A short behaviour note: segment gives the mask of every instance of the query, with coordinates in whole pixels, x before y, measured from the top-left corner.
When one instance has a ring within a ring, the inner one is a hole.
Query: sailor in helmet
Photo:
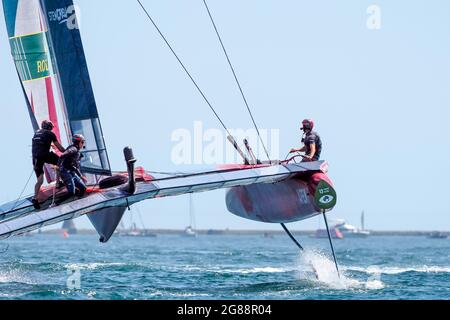
[[[69,196],[75,196],[82,197],[86,190],[86,186],[87,180],[80,171],[80,162],[82,155],[80,151],[84,146],[85,142],[85,138],[80,134],[75,134],[72,138],[72,143],[60,157],[58,163],[60,170],[60,174],[63,181],[67,189]]]
[[[58,141],[57,136],[52,131],[54,128],[54,124],[48,120],[44,120],[41,124],[41,129],[36,131],[32,140],[32,156],[34,169],[37,179],[35,187],[35,193],[32,202],[35,209],[40,209],[38,198],[40,189],[43,183],[44,175],[44,165],[47,164],[57,165],[59,159],[58,155],[50,151],[52,143],[61,152],[66,151]]]
[[[312,119],[306,119],[302,121],[302,126],[300,130],[303,130],[304,134],[302,141],[305,145],[299,149],[294,149],[296,148],[291,149],[290,153],[305,152],[305,156],[303,156],[304,161],[317,161],[320,159],[320,155],[322,150],[322,144],[320,136],[313,130],[314,126],[314,123]]]

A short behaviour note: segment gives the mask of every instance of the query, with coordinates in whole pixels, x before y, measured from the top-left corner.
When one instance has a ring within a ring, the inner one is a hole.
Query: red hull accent
[[[46,187],[41,187],[38,198],[39,203],[44,203],[45,201],[52,200],[55,187],[54,184]],[[149,182],[155,179],[154,177],[148,174],[143,167],[137,167],[135,170],[135,180],[138,182]],[[67,190],[65,186],[56,189],[55,196],[56,199],[64,196],[67,194]],[[95,186],[87,186],[86,194],[94,193],[103,192],[99,187],[97,183]],[[125,172],[118,173],[119,174],[127,177],[129,175]]]
[[[61,142],[60,131],[59,126],[56,109],[53,91],[52,84],[52,79],[49,77],[45,79],[47,97],[48,105],[49,120],[52,121],[55,126],[54,130],[53,131],[57,137],[59,142]],[[61,154],[58,149],[55,148],[55,152],[59,155]]]

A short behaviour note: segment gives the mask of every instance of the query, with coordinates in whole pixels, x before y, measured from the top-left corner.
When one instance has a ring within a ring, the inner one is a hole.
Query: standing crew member
[[[44,120],[41,124],[41,129],[36,131],[32,140],[32,156],[34,169],[37,179],[34,196],[32,202],[35,209],[40,209],[38,198],[39,192],[44,180],[44,164],[48,164],[57,165],[59,159],[58,155],[50,151],[52,142],[60,152],[66,151],[58,141],[56,135],[52,131],[54,128],[54,124],[48,120]]]
[[[67,149],[60,157],[58,164],[60,168],[60,173],[64,183],[67,189],[69,196],[76,196],[82,197],[86,191],[86,187],[87,179],[81,174],[80,169],[80,161],[82,157],[80,151],[84,146],[85,142],[85,138],[80,134],[75,134],[72,139],[73,144],[67,148]]]
[[[291,149],[290,153],[301,152],[305,152],[304,161],[317,161],[320,159],[320,155],[322,150],[322,144],[320,136],[314,131],[312,131],[314,127],[314,123],[312,119],[306,119],[302,121],[302,128],[300,129],[304,131],[304,136],[302,140],[304,144],[303,148],[297,149]]]

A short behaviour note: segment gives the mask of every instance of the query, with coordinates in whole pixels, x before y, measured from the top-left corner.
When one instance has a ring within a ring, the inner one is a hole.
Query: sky
[[[290,148],[300,146],[300,121],[305,118],[313,118],[323,142],[322,158],[329,162],[329,175],[338,193],[338,204],[329,215],[330,219],[342,218],[355,225],[359,225],[360,213],[365,210],[366,228],[380,230],[450,230],[450,209],[448,192],[450,147],[449,109],[450,101],[450,26],[448,1],[367,1],[231,0],[225,1],[209,0],[208,3],[259,127],[268,130],[279,130],[279,157],[283,159]],[[195,121],[200,121],[205,130],[222,128],[135,1],[98,1],[78,0],[81,34],[111,164],[114,170],[124,170],[123,146],[132,146],[139,165],[153,171],[185,171],[204,168],[202,165],[180,165],[174,163],[171,153],[177,142],[172,141],[173,132],[183,129],[193,133]],[[252,124],[201,0],[142,0],[144,4],[228,127],[250,129]],[[3,151],[0,160],[1,202],[16,200],[32,171],[30,146],[33,132],[10,52],[2,11],[0,17],[0,82],[2,121],[0,128]],[[237,217],[226,211],[224,190],[193,195],[197,227],[201,229],[280,229],[279,225],[254,222]],[[143,202],[125,217],[125,224],[132,220],[140,225],[139,212],[147,228],[183,228],[189,224],[189,196],[181,196]],[[291,229],[316,229],[319,225],[319,218],[292,223]],[[78,227],[89,228],[89,221],[84,217],[75,221]],[[24,193],[31,194],[35,179],[34,175]],[[379,16],[370,10],[374,4]]]

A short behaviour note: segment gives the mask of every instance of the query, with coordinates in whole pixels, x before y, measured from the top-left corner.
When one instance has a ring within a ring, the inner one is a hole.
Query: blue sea
[[[19,237],[0,242],[0,251],[8,250],[0,254],[0,299],[198,299],[334,299],[450,299],[450,239],[429,239],[425,237],[373,236],[363,239],[334,240],[337,257],[342,274],[338,278],[331,256],[327,239],[297,237],[306,249],[302,254],[286,235],[277,235],[272,238],[255,235],[200,235],[196,238],[173,235],[159,235],[154,238],[113,237],[109,243],[101,245],[95,235],[75,235],[65,238],[61,235],[35,235],[27,237]]]

